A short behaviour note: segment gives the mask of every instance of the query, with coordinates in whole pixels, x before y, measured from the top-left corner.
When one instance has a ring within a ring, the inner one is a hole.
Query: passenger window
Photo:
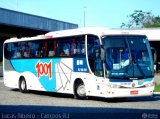
[[[52,40],[54,41],[49,41],[48,44],[48,57],[52,57],[56,55],[56,43],[55,45],[56,41],[57,40]]]
[[[5,43],[4,54],[5,54],[5,58],[10,59],[12,58],[12,53],[13,55],[12,49],[13,43],[7,43],[6,45]]]
[[[85,54],[85,41],[84,36],[75,36],[77,37],[72,37],[62,38],[57,40],[57,45],[58,47],[57,52],[58,56],[73,57],[77,57],[86,55]]]
[[[24,41],[15,43],[11,43],[5,44],[5,57],[9,59],[12,58],[16,59],[19,58],[39,58],[43,57],[43,58],[59,56],[57,57],[75,57],[84,56],[85,54],[85,37],[83,36],[75,36],[73,37],[67,37],[63,38],[40,40],[36,41]]]
[[[85,54],[85,37],[83,36],[79,36],[74,38],[73,38],[71,42],[72,42],[71,45],[71,55],[74,56],[79,57],[80,56],[84,56]]]

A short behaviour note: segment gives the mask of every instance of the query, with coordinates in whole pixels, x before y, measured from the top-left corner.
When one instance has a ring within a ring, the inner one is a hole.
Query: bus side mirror
[[[101,60],[104,61],[105,59],[105,53],[104,48],[101,44]]]

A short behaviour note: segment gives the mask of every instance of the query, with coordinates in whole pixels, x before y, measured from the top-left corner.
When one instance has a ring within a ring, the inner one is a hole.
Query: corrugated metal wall
[[[62,30],[69,29],[78,28],[78,25],[76,24],[69,23],[61,21],[56,20],[43,17],[33,15],[19,12],[14,11],[1,8],[0,9],[0,23],[8,24],[9,25],[13,25],[29,28],[41,30],[51,31]]]

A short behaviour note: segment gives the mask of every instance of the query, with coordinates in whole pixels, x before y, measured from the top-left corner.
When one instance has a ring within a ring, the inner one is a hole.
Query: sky
[[[110,28],[120,28],[120,27],[123,22],[125,23],[129,20],[127,16],[131,15],[134,11],[135,10],[142,10],[145,12],[150,12],[155,16],[160,16],[160,0],[0,0],[0,7],[3,8],[31,14],[45,17],[58,20],[67,22],[77,24],[81,27],[100,26]]]

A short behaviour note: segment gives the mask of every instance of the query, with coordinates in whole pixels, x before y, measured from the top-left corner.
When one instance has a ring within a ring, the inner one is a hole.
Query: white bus
[[[123,32],[120,30],[110,30],[103,28],[96,28],[85,28],[52,32],[50,32],[44,35],[28,38],[19,38],[21,39],[13,38],[9,39],[4,42],[4,55],[3,60],[4,68],[3,66],[4,74],[4,84],[9,87],[14,88],[19,88],[23,94],[29,90],[45,91],[72,94],[78,98],[83,99],[88,96],[105,97],[107,98],[112,97],[125,97],[146,96],[150,96],[153,94],[154,86],[154,71],[153,64],[152,55],[149,43],[145,35],[136,35],[135,33]]]

